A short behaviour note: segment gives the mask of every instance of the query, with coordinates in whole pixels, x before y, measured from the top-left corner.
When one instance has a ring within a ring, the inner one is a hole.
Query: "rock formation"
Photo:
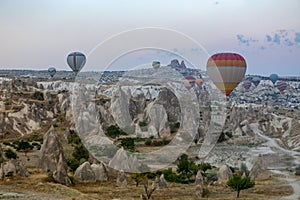
[[[118,170],[122,170],[125,172],[134,172],[139,171],[140,164],[139,163],[136,157],[136,156],[129,155],[123,148],[122,148],[118,150],[114,156],[110,161],[108,166],[111,168]]]
[[[120,171],[118,174],[116,185],[119,187],[127,187],[128,183],[127,178],[124,172],[125,171]]]
[[[96,182],[96,179],[95,174],[89,162],[85,162],[82,164],[76,169],[74,177],[76,181],[81,182]]]
[[[249,176],[252,180],[265,180],[270,178],[270,173],[267,171],[263,161],[263,157],[260,153],[257,159],[252,167],[250,171]]]
[[[224,166],[221,166],[217,174],[218,176],[218,181],[223,183],[228,181],[231,176],[232,176],[232,172],[230,168],[226,165],[222,165]]]
[[[68,185],[72,182],[71,181],[67,175],[68,166],[67,168],[67,166],[63,148],[58,136],[57,135],[53,126],[51,126],[51,127],[45,135],[44,134],[43,144],[41,148],[40,153],[39,167],[45,171],[49,172],[49,175],[53,177],[56,181],[62,184]]]
[[[96,182],[97,181],[106,181],[108,178],[107,172],[105,166],[101,163],[99,164],[92,164],[91,167],[95,175]]]

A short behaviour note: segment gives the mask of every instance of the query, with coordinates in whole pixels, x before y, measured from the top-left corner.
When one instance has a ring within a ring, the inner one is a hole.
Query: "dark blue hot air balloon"
[[[258,86],[261,80],[261,78],[259,77],[253,77],[255,78],[251,78],[253,79],[251,80],[254,85],[257,86]]]
[[[56,73],[56,69],[53,67],[49,67],[48,70],[49,75],[53,78],[53,77]]]
[[[269,78],[274,85],[278,79],[279,78],[277,74],[271,74],[269,77]]]

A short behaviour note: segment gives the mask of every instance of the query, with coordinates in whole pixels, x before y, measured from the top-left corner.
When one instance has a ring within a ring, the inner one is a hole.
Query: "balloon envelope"
[[[279,83],[278,81],[276,85],[279,91],[282,92],[285,90],[286,90],[286,89],[288,86],[289,85],[285,82],[280,81]]]
[[[262,79],[258,77],[254,77],[252,80],[252,83],[256,86],[258,86],[261,80]]]
[[[50,67],[49,69],[48,67],[48,72],[51,77],[53,77],[56,73],[56,69],[54,67]]]
[[[243,82],[242,86],[246,89],[248,90],[251,86],[252,83],[250,83],[252,82],[247,80]]]
[[[158,69],[160,66],[160,62],[158,61],[154,61],[152,62],[152,66],[154,69]]]
[[[74,52],[70,53],[67,57],[67,62],[70,67],[75,73],[76,74],[82,69],[86,62],[86,58],[84,54],[79,52]]]
[[[184,80],[184,84],[187,89],[191,89],[195,84],[195,78],[192,76],[185,76],[183,82]]]
[[[279,78],[277,74],[271,74],[269,77],[269,78],[274,85],[275,83],[278,79]]]
[[[203,83],[203,80],[201,79],[196,79],[196,83],[198,87],[201,87]]]
[[[216,86],[228,97],[231,93],[243,79],[247,68],[245,59],[240,55],[235,53],[220,53],[212,55],[208,60],[207,63],[207,72],[210,77]]]

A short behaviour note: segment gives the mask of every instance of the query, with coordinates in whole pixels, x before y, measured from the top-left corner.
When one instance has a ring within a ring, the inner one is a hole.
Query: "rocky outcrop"
[[[45,135],[44,134],[43,144],[41,148],[40,153],[39,167],[45,171],[47,171],[49,174],[51,176],[58,182],[62,184],[69,185],[70,185],[71,181],[67,175],[68,166],[67,168],[67,166],[63,148],[59,138],[57,135],[53,126],[51,126],[51,127]]]
[[[13,176],[17,176],[28,177],[30,175],[24,163],[20,161],[10,159],[12,160],[5,161],[4,160],[0,166],[0,178]]]
[[[105,166],[101,163],[99,164],[92,164],[91,167],[95,175],[96,182],[97,181],[106,181],[108,178],[107,172]]]
[[[119,187],[127,187],[128,183],[126,175],[125,175],[124,171],[121,171],[118,173],[116,185]]]
[[[266,180],[270,178],[270,173],[266,170],[266,166],[264,164],[263,160],[263,156],[260,154],[252,167],[250,171],[249,176],[252,180]]]
[[[114,156],[110,161],[108,166],[111,168],[115,169],[120,171],[121,170],[125,172],[135,172],[139,171],[140,165],[136,157],[127,153],[123,148],[122,148],[118,150]]]
[[[166,112],[163,106],[162,105],[154,104],[149,108],[148,113],[147,113],[150,119],[149,127],[153,127],[153,128],[149,130],[152,130],[152,133],[149,135],[154,135],[160,137],[160,138],[167,137],[170,135],[170,132],[168,124],[168,117]]]
[[[74,176],[75,180],[79,182],[96,182],[96,179],[95,174],[89,162],[85,162],[79,166],[76,170]]]
[[[72,183],[69,177],[68,178],[67,171],[68,167],[64,159],[63,154],[60,154],[59,159],[56,170],[53,173],[53,177],[56,182],[63,184],[68,186],[72,184]]]
[[[230,168],[228,167],[230,166],[224,165],[222,166],[221,166],[217,174],[218,176],[218,181],[222,183],[223,183],[227,182],[232,175],[232,172]]]
[[[156,177],[156,178],[152,185],[152,188],[160,189],[167,188],[167,183],[165,179],[163,173],[160,177]]]
[[[182,60],[180,64],[179,65],[179,61],[176,59],[172,60],[171,59],[171,63],[167,66],[169,66],[173,68],[186,68],[184,61]]]

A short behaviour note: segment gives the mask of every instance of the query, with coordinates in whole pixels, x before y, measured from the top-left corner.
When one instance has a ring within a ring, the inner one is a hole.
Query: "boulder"
[[[125,171],[121,171],[118,173],[117,182],[118,183],[116,183],[118,187],[127,187],[128,183],[127,178],[124,172]]]
[[[59,160],[58,163],[57,168],[53,173],[53,177],[56,182],[63,184],[68,186],[72,184],[71,180],[70,179],[67,174],[67,171],[68,167],[65,161],[64,162],[63,154],[60,154]]]
[[[39,167],[45,171],[51,172],[50,173],[50,174],[56,171],[57,167],[60,157],[64,158],[64,153],[62,145],[58,136],[53,126],[51,126],[51,127],[45,135],[44,134],[43,143],[40,152],[40,154]]]
[[[266,180],[270,178],[270,173],[267,171],[263,161],[263,157],[260,153],[257,159],[252,167],[250,171],[249,176],[252,180]]]
[[[127,153],[123,148],[121,148],[119,149],[114,156],[110,161],[108,166],[111,168],[121,171],[120,170],[127,172],[134,172],[139,171],[140,165],[136,157]]]
[[[222,165],[219,170],[217,174],[218,176],[218,181],[223,183],[228,181],[231,176],[232,176],[232,172],[230,168],[226,165]]]
[[[82,164],[76,169],[74,177],[78,182],[86,182],[84,183],[91,182],[96,182],[96,179],[95,174],[89,162],[85,162]]]
[[[198,170],[195,180],[195,184],[198,185],[203,185],[203,177],[201,171],[202,170]]]
[[[105,166],[101,163],[99,164],[92,164],[91,167],[95,175],[96,182],[97,181],[106,181],[108,178],[107,172]]]
[[[2,173],[2,177],[11,176],[16,176],[17,172],[16,161],[14,160],[9,160],[7,161],[2,163],[1,168]]]
[[[54,178],[54,180],[58,182],[59,183],[66,185],[70,185],[71,181],[67,174],[68,167],[66,161],[63,148],[59,138],[53,126],[51,126],[51,127],[48,131],[44,136],[44,141],[40,151],[40,156],[39,165],[43,170],[48,172],[50,176]]]
[[[156,177],[156,178],[152,185],[152,188],[160,189],[165,188],[167,188],[167,183],[165,179],[163,173],[160,177]]]

